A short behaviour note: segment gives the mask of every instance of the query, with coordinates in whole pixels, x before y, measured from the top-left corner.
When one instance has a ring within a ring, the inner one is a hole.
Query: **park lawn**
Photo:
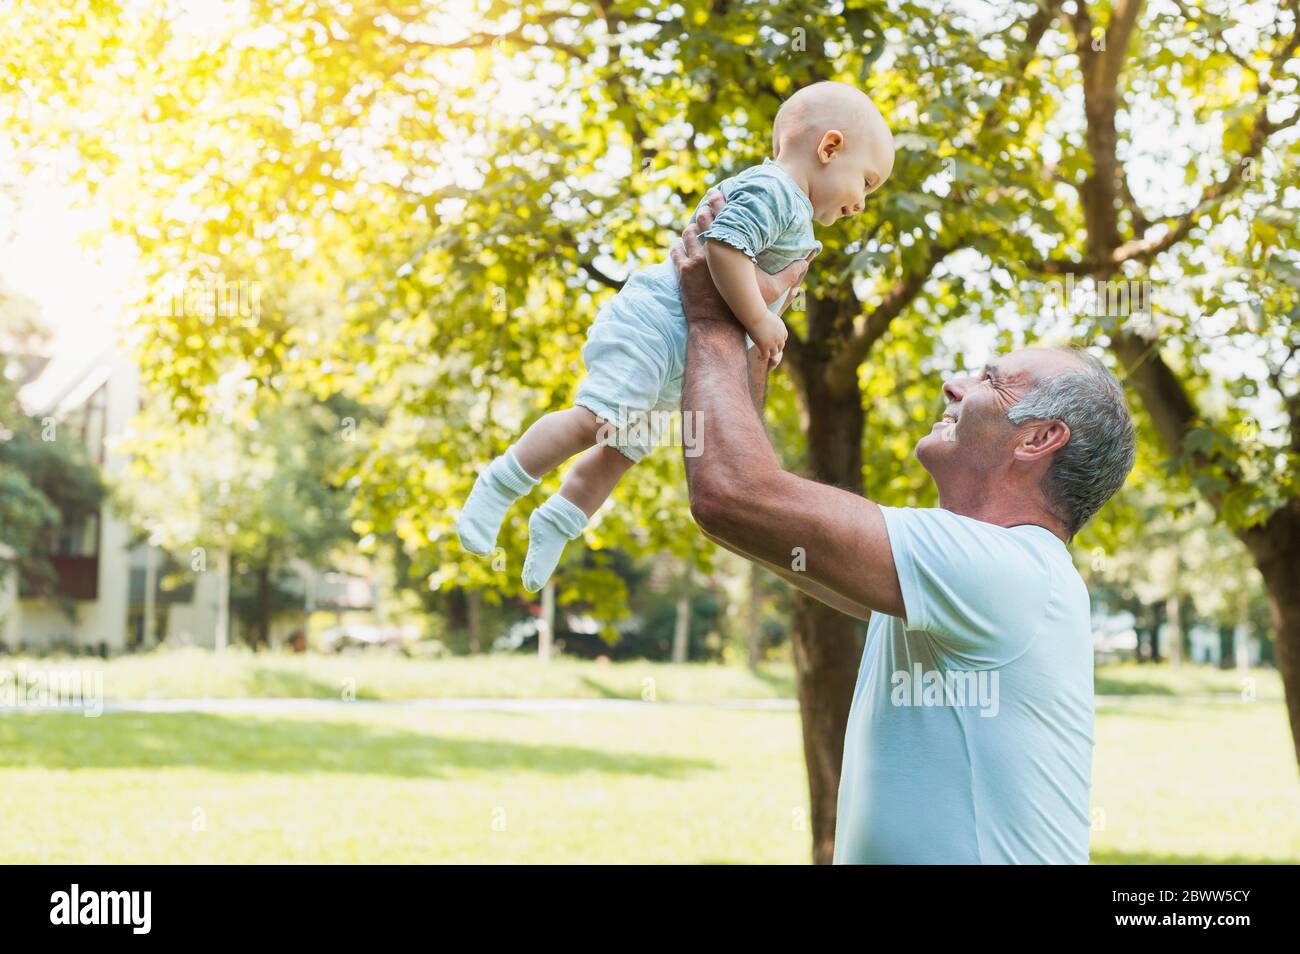
[[[761,862],[800,861],[807,850],[806,797],[797,717],[791,712],[732,711],[678,706],[650,706],[638,712],[469,713],[341,705],[324,717],[265,717],[198,714],[14,714],[0,718],[0,862]]]
[[[677,665],[640,660],[606,663],[560,656],[543,666],[530,654],[500,654],[425,660],[378,652],[347,655],[256,653],[234,648],[220,655],[200,649],[179,649],[113,657],[0,657],[0,670],[59,668],[102,671],[106,700],[288,698],[403,700],[423,698],[618,698],[648,701],[706,701],[795,698],[793,670],[788,663],[770,663],[754,674],[741,666],[699,663]],[[1106,695],[1252,695],[1261,700],[1282,699],[1281,679],[1275,670],[1256,669],[1243,673],[1187,664],[1180,668],[1127,663],[1097,668],[1096,692]]]
[[[0,717],[0,862],[682,862],[803,863],[808,859],[807,800],[797,713],[671,705],[534,713],[465,712],[341,704],[321,713],[280,715],[109,713],[95,719],[69,713],[14,712]],[[1249,861],[1300,862],[1300,790],[1281,702],[1220,702],[1146,696],[1099,703],[1095,766],[1093,859],[1101,863]]]
[[[1283,689],[1279,672],[1270,668],[1254,668],[1244,671],[1233,669],[1219,669],[1209,665],[1185,663],[1176,669],[1164,663],[1156,665],[1128,662],[1097,667],[1094,676],[1094,691],[1101,695],[1140,695],[1181,696],[1232,695],[1244,699],[1283,700]]]
[[[1098,700],[1094,755],[1092,860],[1097,863],[1173,864],[1222,863],[1300,863],[1300,787],[1285,705],[1280,701],[1205,700],[1145,697]]]
[[[788,665],[763,666],[756,675],[742,666],[698,663],[682,665],[644,661],[602,662],[559,656],[542,666],[534,655],[512,653],[416,660],[392,653],[322,654],[256,653],[234,648],[220,654],[198,649],[177,649],[111,657],[0,657],[0,669],[17,672],[20,665],[33,669],[65,669],[102,671],[104,697],[109,700],[279,698],[395,700],[451,698],[525,699],[530,698],[617,698],[648,701],[704,701],[794,698],[793,671]]]

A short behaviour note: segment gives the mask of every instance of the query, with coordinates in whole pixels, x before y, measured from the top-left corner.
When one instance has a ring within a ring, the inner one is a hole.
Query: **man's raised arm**
[[[852,493],[792,475],[782,469],[753,402],[743,329],[732,316],[713,285],[698,235],[712,221],[706,210],[672,253],[689,330],[681,412],[692,415],[702,439],[702,453],[685,459],[692,513],[703,532],[723,545],[769,567],[811,595],[861,619],[873,610],[904,617],[903,603],[883,516],[876,504]],[[801,555],[805,570],[789,569]]]

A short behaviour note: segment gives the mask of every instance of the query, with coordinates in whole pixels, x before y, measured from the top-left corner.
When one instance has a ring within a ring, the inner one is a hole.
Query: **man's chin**
[[[953,438],[946,432],[936,428],[919,439],[914,449],[914,454],[917,459],[927,470],[931,469],[930,464],[944,455],[954,442]]]
[[[913,452],[915,457],[922,465],[926,465],[926,458],[929,456],[930,446],[933,442],[932,436],[928,434],[919,439],[916,444]]]

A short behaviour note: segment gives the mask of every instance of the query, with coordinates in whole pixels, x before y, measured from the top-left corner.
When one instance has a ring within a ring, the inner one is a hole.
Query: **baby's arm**
[[[705,254],[715,286],[762,354],[771,361],[778,362],[785,345],[788,333],[783,321],[769,310],[760,292],[756,276],[756,266],[745,253],[721,241],[709,240],[705,242]]]

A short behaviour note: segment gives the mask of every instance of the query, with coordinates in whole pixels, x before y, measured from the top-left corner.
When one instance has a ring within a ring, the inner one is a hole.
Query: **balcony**
[[[98,557],[93,555],[89,556],[73,555],[57,555],[49,558],[57,577],[56,592],[71,599],[83,601],[92,601],[98,599]]]

